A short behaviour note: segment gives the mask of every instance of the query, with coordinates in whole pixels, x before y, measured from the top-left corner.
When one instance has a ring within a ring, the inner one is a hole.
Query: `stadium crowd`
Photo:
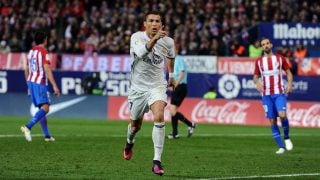
[[[320,14],[320,1],[306,0],[193,0],[178,0],[174,1],[160,0],[56,0],[44,0],[40,1],[32,0],[0,0],[0,7],[1,11],[0,20],[1,49],[13,52],[24,52],[32,48],[32,33],[39,29],[47,31],[49,35],[48,52],[81,54],[95,52],[101,54],[129,54],[129,48],[130,34],[142,28],[144,13],[149,10],[158,10],[164,14],[164,20],[165,28],[175,40],[180,54],[189,55],[249,56],[249,45],[254,43],[256,33],[251,32],[259,22],[309,22],[318,23]]]

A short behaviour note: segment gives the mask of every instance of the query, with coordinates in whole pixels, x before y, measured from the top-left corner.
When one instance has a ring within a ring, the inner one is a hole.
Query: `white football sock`
[[[161,157],[163,150],[165,135],[165,124],[164,122],[160,123],[156,123],[155,121],[152,133],[152,137],[154,145],[154,159],[152,160],[156,160],[161,161]]]
[[[129,123],[127,133],[127,141],[129,144],[133,144],[135,141],[134,136],[135,138],[136,133],[133,132],[131,128],[131,123]]]

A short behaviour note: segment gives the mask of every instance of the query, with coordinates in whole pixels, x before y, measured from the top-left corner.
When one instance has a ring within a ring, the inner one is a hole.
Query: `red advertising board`
[[[228,100],[222,99],[210,100],[206,100],[199,98],[186,98],[180,109],[186,117],[195,122],[200,123],[226,124],[247,125],[260,125],[265,126],[270,124],[265,117],[263,109],[259,100]],[[300,127],[315,127],[320,128],[320,103],[308,102],[301,102],[295,101],[288,103],[288,111],[287,109],[288,116],[291,126]],[[127,100],[126,97],[110,97],[108,99],[108,115],[107,119],[118,120],[126,120],[130,119]],[[165,121],[170,121],[170,114],[168,105],[165,110]],[[150,111],[145,114],[144,121],[152,121],[152,114]]]
[[[305,58],[303,59],[298,59],[298,75],[305,76],[319,76],[320,74],[320,58]]]
[[[0,53],[0,69],[7,69],[14,70],[25,69],[25,67],[27,59],[27,53]],[[56,68],[57,62],[57,55],[55,54],[49,54],[49,55],[51,62],[51,68],[54,69]]]
[[[238,57],[219,57],[218,60],[218,73],[221,74],[227,74],[225,73],[234,74],[241,74],[252,75],[254,71],[255,63],[256,58]]]

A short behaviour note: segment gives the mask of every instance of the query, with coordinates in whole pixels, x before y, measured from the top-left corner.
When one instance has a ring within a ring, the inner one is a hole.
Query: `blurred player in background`
[[[152,132],[152,138],[154,145],[154,154],[152,170],[156,175],[163,175],[164,171],[161,164],[161,157],[163,150],[165,135],[164,108],[167,104],[166,99],[167,82],[165,78],[164,61],[167,60],[169,75],[168,86],[174,86],[173,70],[175,54],[174,47],[175,47],[173,39],[167,36],[167,33],[163,29],[162,21],[160,13],[152,10],[145,15],[144,23],[145,31],[140,31],[133,34],[132,33],[130,45],[130,53],[132,61],[131,70],[131,84],[128,97],[130,116],[130,124],[128,125],[127,138],[123,154],[125,159],[130,160],[133,153],[132,149],[135,141],[135,136],[141,127],[144,114],[151,109],[154,119],[154,124]]]
[[[49,111],[49,106],[50,102],[48,89],[47,87],[49,79],[54,91],[54,94],[58,96],[60,95],[60,91],[57,86],[50,67],[50,62],[49,57],[45,48],[47,43],[47,35],[43,32],[40,31],[35,33],[34,39],[36,46],[31,49],[28,54],[27,59],[27,65],[25,71],[25,76],[32,101],[35,106],[39,108],[39,109],[33,117],[28,123],[21,127],[21,130],[24,134],[27,141],[32,141],[31,133],[31,129],[36,123],[40,121],[41,127],[45,137],[45,141],[56,141],[50,134],[47,125],[47,120],[46,115]]]
[[[184,60],[181,56],[177,56],[175,59],[174,68],[174,74],[175,84],[172,95],[171,100],[170,110],[171,116],[172,130],[172,134],[168,134],[168,138],[171,139],[175,139],[179,138],[178,129],[178,122],[179,120],[186,124],[188,127],[188,138],[189,136],[190,138],[193,133],[196,126],[196,124],[188,120],[183,114],[178,111],[178,109],[187,95],[188,90],[187,85],[187,74],[188,76],[187,66]],[[178,54],[177,52],[176,50],[176,54]]]
[[[268,38],[262,38],[260,42],[264,55],[256,60],[254,73],[253,80],[256,85],[257,90],[262,93],[262,102],[266,117],[270,120],[272,133],[274,139],[279,148],[276,154],[283,154],[287,150],[289,151],[293,149],[293,145],[290,139],[289,134],[289,123],[286,114],[286,94],[292,91],[292,85],[293,77],[291,72],[290,67],[287,61],[284,57],[272,53],[272,44]],[[283,143],[278,125],[277,124],[277,117],[280,117],[284,134],[284,138],[285,146]],[[288,81],[286,87],[284,87],[282,74],[282,70],[286,71],[287,81]],[[259,79],[261,75],[261,83]]]

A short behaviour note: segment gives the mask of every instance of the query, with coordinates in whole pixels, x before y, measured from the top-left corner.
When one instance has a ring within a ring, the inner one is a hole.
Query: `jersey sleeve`
[[[255,75],[260,75],[261,74],[260,71],[259,67],[258,62],[260,58],[258,58],[255,62],[254,76]]]
[[[167,58],[174,59],[176,55],[175,52],[175,47],[174,40],[170,38],[168,42],[169,50],[167,56]]]
[[[149,52],[146,47],[146,43],[142,42],[141,38],[139,38],[138,34],[136,33],[132,35],[130,41],[130,47],[134,54],[138,56],[140,58],[141,58],[148,54]]]
[[[41,52],[43,64],[49,64],[50,66],[51,63],[49,55],[45,49],[44,48]]]
[[[282,69],[286,71],[287,70],[291,68],[291,64],[289,63],[288,59],[282,56],[280,56],[283,62],[282,63]]]
[[[184,71],[183,72],[187,71],[187,68],[186,63],[184,59],[181,59],[180,64],[180,71]]]

